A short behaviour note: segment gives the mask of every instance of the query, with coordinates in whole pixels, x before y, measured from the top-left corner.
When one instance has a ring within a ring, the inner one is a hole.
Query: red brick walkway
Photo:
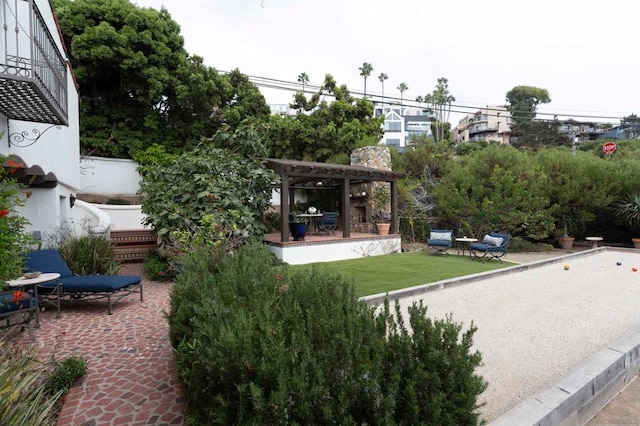
[[[58,420],[58,426],[101,425],[183,425],[183,398],[181,388],[175,372],[175,364],[168,336],[168,326],[165,314],[169,309],[169,294],[172,284],[152,282],[144,280],[144,302],[139,301],[139,295],[127,296],[114,304],[113,315],[108,315],[106,301],[75,302],[63,305],[61,318],[56,318],[53,309],[40,314],[41,326],[34,329],[34,342],[40,350],[43,359],[48,359],[53,351],[57,360],[71,356],[82,356],[88,360],[88,374],[68,393]],[[141,274],[141,265],[129,265],[122,270],[126,274]]]

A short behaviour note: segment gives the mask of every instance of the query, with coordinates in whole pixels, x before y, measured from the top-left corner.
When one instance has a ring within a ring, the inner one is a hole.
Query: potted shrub
[[[390,227],[391,213],[383,209],[376,209],[372,211],[372,220],[376,226],[377,233],[380,235],[388,235]]]
[[[290,214],[289,218],[289,222],[290,232],[295,241],[304,241],[306,233],[306,221],[302,218],[297,217],[295,214]]]
[[[575,239],[575,237],[568,235],[568,230],[571,225],[573,225],[573,221],[569,218],[564,217],[563,222],[563,233],[559,240],[560,245],[562,249],[568,250],[572,249],[573,244]]]
[[[377,233],[380,235],[388,235],[390,226],[391,214],[389,210],[390,196],[389,191],[386,186],[382,185],[375,188],[373,192],[372,199],[373,209],[371,214],[372,220],[376,226]]]
[[[614,214],[618,217],[626,222],[630,229],[637,230],[640,226],[640,193],[631,193],[624,199],[617,202],[614,206]],[[640,238],[631,238],[635,248],[640,248]]]

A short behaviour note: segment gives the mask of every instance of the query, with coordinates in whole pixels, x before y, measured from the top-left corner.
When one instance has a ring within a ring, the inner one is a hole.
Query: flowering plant
[[[0,283],[22,275],[23,260],[20,255],[24,250],[31,239],[24,231],[25,227],[29,224],[28,220],[17,213],[16,207],[23,205],[25,200],[32,195],[30,191],[26,190],[24,185],[18,182],[14,175],[25,166],[0,155],[0,202]]]

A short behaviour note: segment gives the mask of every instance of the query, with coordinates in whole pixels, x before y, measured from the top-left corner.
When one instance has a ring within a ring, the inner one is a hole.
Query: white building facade
[[[374,105],[374,117],[384,116],[383,128],[384,132],[379,144],[394,147],[401,152],[409,145],[412,138],[420,136],[427,137],[432,137],[431,124],[435,119],[433,113],[428,109],[390,104],[378,103]]]
[[[71,210],[76,192],[80,189],[79,142],[79,95],[55,18],[51,2],[47,0],[24,0],[18,1],[0,0],[0,19],[5,25],[0,30],[0,155],[5,158],[3,166],[8,167],[8,161],[24,166],[15,174],[21,182],[28,184],[32,194],[19,212],[32,223],[26,231],[52,232],[64,222],[72,218]]]

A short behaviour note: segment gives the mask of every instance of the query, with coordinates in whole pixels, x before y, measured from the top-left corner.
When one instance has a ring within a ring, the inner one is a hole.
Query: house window
[[[400,146],[400,139],[386,139],[386,145],[398,147]]]
[[[394,132],[400,132],[401,130],[401,122],[393,121],[388,121],[384,123],[384,129],[385,131]]]

